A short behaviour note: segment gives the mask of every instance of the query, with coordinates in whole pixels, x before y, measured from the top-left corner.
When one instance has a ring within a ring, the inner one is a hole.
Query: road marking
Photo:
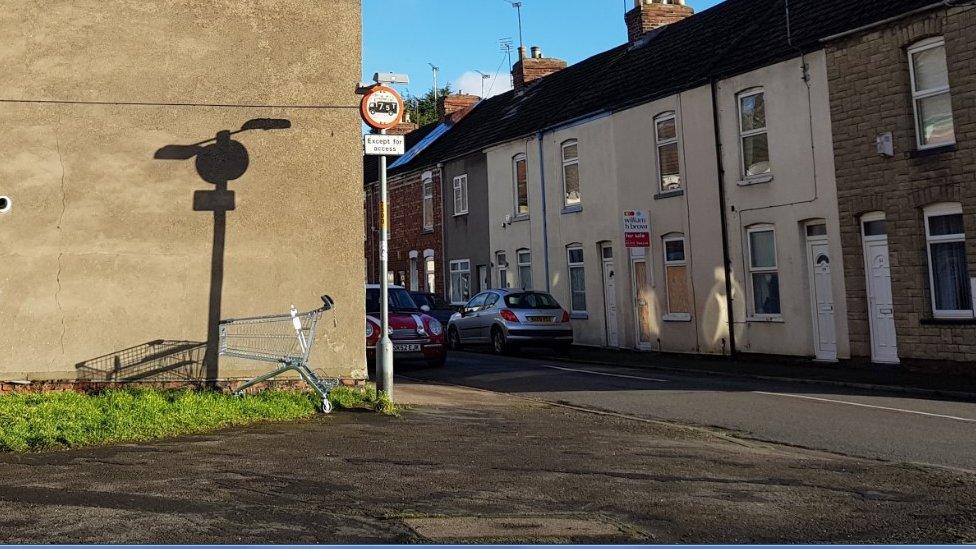
[[[839,404],[897,412],[940,418],[972,423],[976,423],[976,419],[924,412],[920,411],[873,405],[846,401],[816,397],[801,395],[782,393],[756,391],[752,393],[774,396],[788,397]]]
[[[537,365],[539,367],[559,370],[580,373],[586,373],[596,375],[629,379],[634,379],[646,381],[663,382],[669,382],[669,380],[656,378],[609,373],[582,369],[578,369],[548,365]]]

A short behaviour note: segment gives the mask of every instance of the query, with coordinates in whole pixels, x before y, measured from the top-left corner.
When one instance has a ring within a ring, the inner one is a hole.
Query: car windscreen
[[[525,292],[506,295],[505,302],[507,307],[513,309],[560,309],[560,306],[553,297],[546,293],[532,292]]]
[[[412,299],[407,291],[403,289],[390,288],[388,303],[390,311],[397,312],[415,313],[421,311]],[[366,307],[367,313],[380,313],[380,290],[376,288],[366,290]]]
[[[433,308],[433,304],[432,301],[428,295],[423,293],[417,292],[410,292],[410,296],[418,307],[426,305],[429,307]]]

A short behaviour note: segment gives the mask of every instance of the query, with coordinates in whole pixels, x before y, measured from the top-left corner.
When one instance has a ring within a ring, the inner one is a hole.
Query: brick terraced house
[[[406,154],[398,159],[391,159],[388,168],[388,188],[390,209],[389,270],[387,274],[389,281],[412,290],[443,294],[445,275],[442,199],[442,167],[436,162],[426,163],[419,155],[450,130],[452,126],[467,114],[480,98],[468,95],[452,95],[440,99],[438,106],[440,121],[418,128],[408,122],[400,125],[390,133],[406,134]],[[365,155],[363,162],[364,176],[366,283],[378,283],[380,279],[378,239],[379,233],[379,186],[378,157]]]
[[[972,5],[953,7],[935,4],[905,17],[854,32],[827,38],[826,45],[838,193],[846,279],[852,355],[895,364],[903,360],[976,361],[976,129],[976,10]]]

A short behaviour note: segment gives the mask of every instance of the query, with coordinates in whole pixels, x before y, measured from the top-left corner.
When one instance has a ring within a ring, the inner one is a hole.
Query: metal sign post
[[[389,315],[388,245],[389,233],[389,214],[387,176],[387,153],[384,147],[370,151],[370,136],[364,136],[364,153],[379,155],[380,201],[380,233],[379,237],[380,271],[380,303],[381,337],[377,345],[376,356],[376,376],[378,389],[393,399],[393,345],[390,338]],[[403,83],[406,77],[399,75],[376,74],[377,85],[365,91],[360,110],[364,122],[382,135],[389,129],[397,125],[401,118],[404,106],[402,98],[395,90],[382,84],[387,83]]]

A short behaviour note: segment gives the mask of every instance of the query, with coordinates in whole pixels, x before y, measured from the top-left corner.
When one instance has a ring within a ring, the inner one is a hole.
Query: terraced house
[[[847,0],[730,0],[697,14],[679,1],[636,0],[625,18],[629,42],[570,66],[535,49],[521,53],[513,69],[515,90],[483,101],[424,153],[429,164],[485,155],[490,284],[548,290],[571,312],[577,343],[604,347],[724,355],[736,352],[799,356],[828,362],[865,355],[849,327],[858,316],[850,290],[853,256],[839,205],[834,147],[855,130],[864,122],[837,105],[855,93],[856,84],[845,84],[847,97],[834,94],[835,82],[878,81],[874,67],[841,65],[876,55],[870,47],[849,56],[837,44],[846,33],[909,16],[930,4],[922,0],[854,2]],[[651,245],[628,248],[622,234],[622,214],[635,209],[649,213]],[[967,86],[973,72],[964,47],[956,46],[959,85]],[[942,80],[936,88],[904,92],[916,103],[945,92]],[[857,170],[862,157],[845,158],[842,170]],[[966,197],[964,175],[959,174],[956,192]],[[927,159],[947,150],[926,151]],[[961,21],[946,28],[966,29]]]
[[[976,362],[976,118],[976,10],[965,2],[926,5],[895,19],[826,38],[831,110],[837,165],[837,180],[853,355],[887,363],[941,360]]]

